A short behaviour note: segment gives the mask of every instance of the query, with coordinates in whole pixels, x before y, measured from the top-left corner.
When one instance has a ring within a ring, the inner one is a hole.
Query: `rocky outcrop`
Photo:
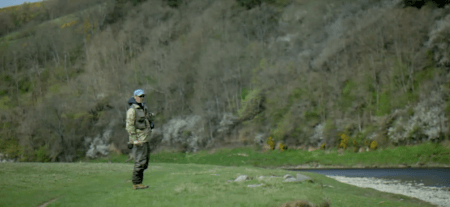
[[[190,116],[175,118],[170,120],[159,128],[157,127],[152,133],[151,142],[155,145],[159,145],[170,148],[177,148],[183,151],[195,152],[208,146],[221,139],[232,131],[238,122],[236,117],[231,114],[226,114],[218,119],[218,124],[214,125],[203,116]]]
[[[0,153],[0,162],[15,162],[15,160],[14,159],[10,159],[6,156],[4,154]]]
[[[161,145],[170,146],[175,146],[181,148],[185,151],[190,151],[195,152],[205,146],[208,139],[207,134],[205,132],[204,121],[201,116],[189,116],[182,118],[175,118],[170,120],[162,126],[160,131],[155,130],[155,136],[159,136],[158,133],[162,133]]]
[[[96,158],[99,156],[104,156],[109,154],[110,150],[110,141],[112,130],[108,128],[102,135],[98,135],[94,138],[88,137],[85,138],[85,146],[89,148],[88,149],[86,153],[86,156],[90,158]]]
[[[426,45],[431,53],[434,60],[441,66],[450,67],[450,45],[449,41],[444,41],[450,39],[450,15],[446,15],[436,22],[435,26],[433,28],[429,33],[429,39]],[[442,16],[443,12],[441,11],[437,16]]]
[[[439,139],[441,135],[448,132],[447,122],[447,118],[445,115],[445,110],[446,104],[439,92],[434,92],[426,98],[423,98],[408,114],[407,109],[397,111],[396,114],[397,115],[392,125],[388,129],[388,137],[394,142],[401,142],[407,139],[415,141],[427,141]]]

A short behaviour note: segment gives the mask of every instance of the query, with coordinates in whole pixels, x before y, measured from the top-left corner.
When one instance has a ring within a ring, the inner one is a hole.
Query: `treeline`
[[[83,158],[95,137],[108,135],[110,150],[126,153],[127,134],[123,129],[127,100],[135,88],[144,88],[147,92],[147,103],[156,114],[159,127],[175,117],[201,116],[205,135],[221,141],[236,140],[242,143],[253,143],[256,135],[262,134],[265,139],[270,137],[290,147],[307,146],[339,147],[345,136],[349,145],[365,145],[368,140],[376,140],[379,146],[416,143],[427,140],[441,141],[448,138],[448,82],[449,52],[442,44],[449,39],[449,27],[444,23],[450,12],[448,8],[426,5],[419,9],[409,7],[406,1],[396,5],[389,1],[312,1],[259,1],[213,0],[173,1],[169,0],[139,1],[79,1],[73,8],[45,7],[56,9],[53,13],[47,12],[42,24],[30,24],[34,31],[24,38],[2,42],[0,51],[1,59],[0,109],[1,117],[0,152],[24,161],[71,161]],[[236,118],[232,131],[220,134],[217,129],[226,114]],[[432,124],[424,118],[435,112],[442,120]],[[41,3],[51,5],[70,5],[71,1],[55,0]],[[399,128],[401,120],[405,120],[412,129]],[[414,107],[419,104],[424,104],[425,112]],[[432,93],[438,98],[426,103]]]
[[[89,62],[89,46],[92,42],[92,38],[99,34],[108,25],[114,29],[120,28],[125,15],[144,1],[128,0],[76,0],[49,0],[37,3],[27,3],[20,6],[10,7],[0,10],[0,22],[10,21],[11,27],[0,28],[0,59],[0,127],[0,157],[4,156],[24,161],[72,161],[77,158],[84,157],[87,150],[84,141],[85,137],[97,134],[104,129],[101,117],[103,110],[110,108],[107,102],[102,100],[96,89],[92,87],[89,78],[90,74],[83,76],[86,66]]]
[[[1,127],[0,152],[12,157],[19,157],[23,160],[33,160],[44,161],[61,156],[63,160],[71,161],[75,155],[75,150],[80,148],[80,141],[74,141],[68,134],[85,134],[85,128],[81,127],[74,132],[67,132],[82,123],[72,117],[67,117],[66,114],[73,109],[67,109],[65,104],[75,100],[61,95],[62,88],[77,84],[75,80],[83,71],[86,55],[86,47],[94,35],[98,33],[106,18],[111,12],[112,1],[80,1],[50,0],[31,4],[27,3],[20,6],[0,10],[2,21],[9,20],[13,22],[11,28],[1,28],[0,60],[0,91]],[[71,90],[71,97],[77,97],[78,89]],[[75,107],[75,113],[80,113],[79,109]]]

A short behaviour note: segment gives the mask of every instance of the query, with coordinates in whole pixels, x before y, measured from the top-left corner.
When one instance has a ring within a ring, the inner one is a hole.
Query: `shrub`
[[[269,137],[267,141],[267,143],[270,147],[271,150],[274,150],[275,148],[275,143],[272,138],[273,137]]]
[[[348,142],[350,141],[350,137],[346,134],[345,133],[341,133],[340,137],[339,148],[341,148],[346,149],[348,146]]]
[[[38,147],[40,148],[34,152],[36,157],[36,161],[41,162],[46,162],[50,161],[50,159],[48,155],[48,150],[46,146],[40,146],[42,147]]]
[[[370,144],[370,149],[374,150],[378,148],[378,143],[375,141],[371,141]]]
[[[258,114],[264,110],[263,104],[264,100],[264,96],[262,94],[260,90],[256,89],[249,92],[249,93],[243,101],[242,99],[242,107],[238,112],[240,121],[244,121],[249,120],[253,118]]]
[[[282,143],[281,143],[279,147],[280,150],[282,151],[287,150],[287,146]]]
[[[14,159],[19,157],[22,153],[22,147],[20,147],[19,142],[19,140],[14,138],[6,138],[4,139],[0,139],[0,152],[1,152],[7,156],[9,158],[10,158]]]

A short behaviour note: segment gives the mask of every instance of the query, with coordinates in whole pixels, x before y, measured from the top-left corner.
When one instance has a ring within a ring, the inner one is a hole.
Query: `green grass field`
[[[385,166],[395,167],[400,165],[416,167],[427,166],[446,166],[450,165],[450,147],[446,145],[432,143],[427,143],[407,147],[403,146],[393,148],[379,149],[374,151],[355,153],[350,149],[340,154],[336,149],[328,150],[317,150],[310,152],[303,150],[287,150],[283,152],[277,150],[266,152],[252,148],[223,149],[211,151],[201,151],[197,153],[182,153],[160,152],[152,154],[150,159],[152,162],[177,163],[184,164],[192,163],[228,166],[246,166],[269,167],[293,167],[300,165],[313,167],[319,164],[323,167],[331,166],[348,167],[363,167],[367,166],[371,167],[376,166],[380,167]],[[107,162],[124,163],[127,159],[127,155],[112,155],[106,158],[91,160],[93,162]]]
[[[151,187],[143,190],[132,190],[131,175],[133,165],[121,163],[0,163],[0,206],[43,206],[43,204],[50,206],[197,206],[279,206],[286,202],[298,200],[306,200],[316,205],[328,200],[333,207],[342,206],[348,207],[353,206],[433,206],[419,200],[401,195],[380,192],[372,189],[360,188],[338,182],[333,179],[314,173],[303,173],[314,179],[315,183],[282,183],[282,177],[266,178],[262,180],[257,179],[260,175],[267,176],[282,176],[287,173],[295,176],[295,172],[290,172],[279,169],[265,169],[253,167],[232,167],[208,165],[186,164],[151,163],[145,174],[144,183]],[[240,174],[245,174],[256,179],[240,182],[226,182],[235,178]],[[262,183],[262,187],[250,188],[246,185]]]

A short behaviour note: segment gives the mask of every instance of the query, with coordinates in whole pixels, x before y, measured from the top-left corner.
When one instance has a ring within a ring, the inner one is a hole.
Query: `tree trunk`
[[[68,84],[69,82],[69,77],[67,69],[67,53],[65,53],[64,56],[64,67],[66,75],[66,80]]]

